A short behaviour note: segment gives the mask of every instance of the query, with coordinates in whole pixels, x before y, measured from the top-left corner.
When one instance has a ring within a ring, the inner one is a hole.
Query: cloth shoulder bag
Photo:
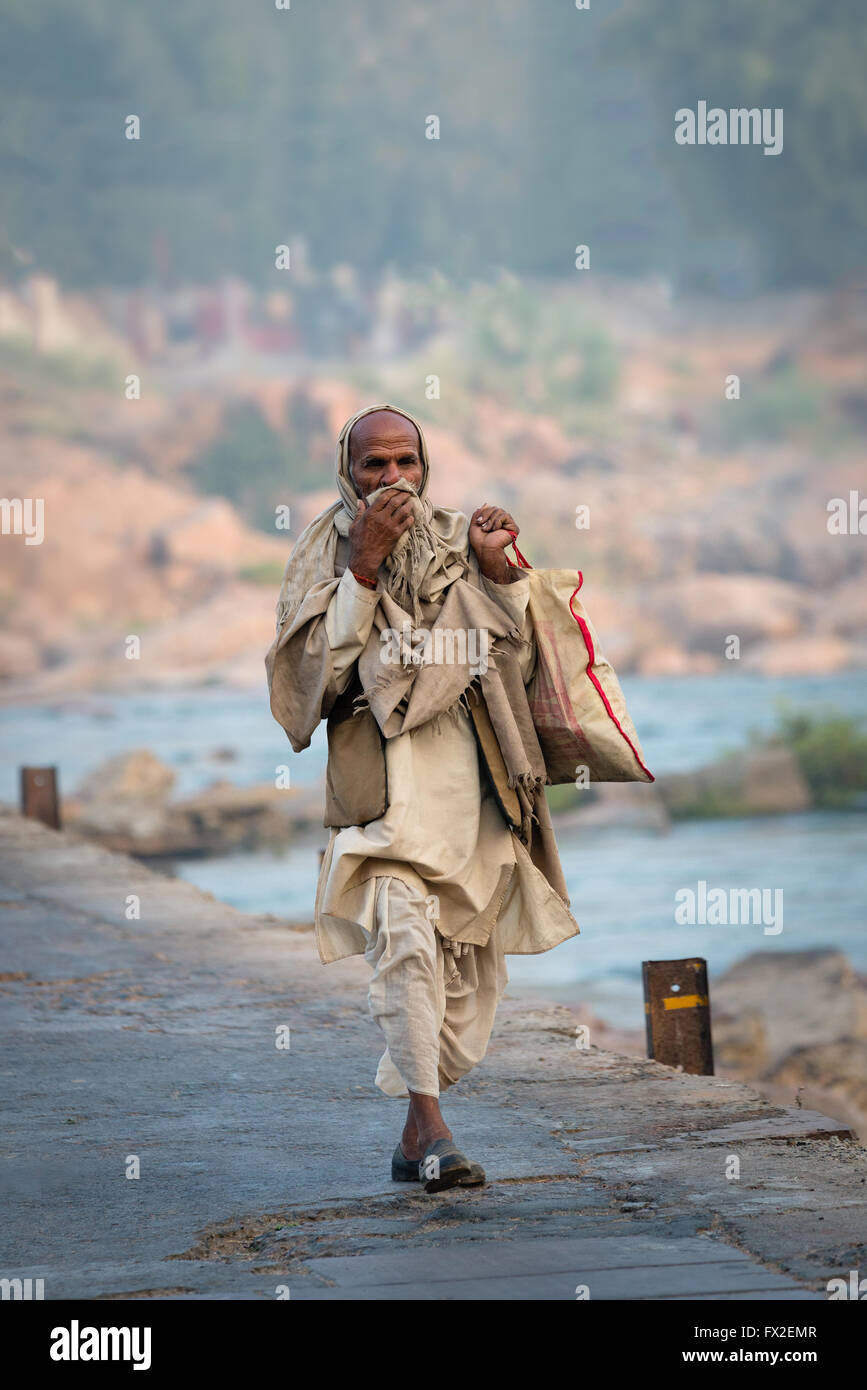
[[[583,768],[590,782],[655,781],[648,769],[616,673],[601,651],[598,636],[578,595],[583,583],[582,572],[569,569],[534,569],[514,544],[519,567],[527,571],[530,584],[528,607],[534,627],[537,650],[537,666],[526,693],[551,784],[574,783]]]

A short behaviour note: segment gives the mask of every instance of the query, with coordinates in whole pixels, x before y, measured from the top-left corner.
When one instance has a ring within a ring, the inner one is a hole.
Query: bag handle
[[[517,568],[532,569],[533,567],[522,554],[517,544],[517,533],[510,530],[507,532],[512,538],[510,544],[514,551],[517,560],[517,564],[513,563],[511,559],[506,555],[507,563],[513,568]]]

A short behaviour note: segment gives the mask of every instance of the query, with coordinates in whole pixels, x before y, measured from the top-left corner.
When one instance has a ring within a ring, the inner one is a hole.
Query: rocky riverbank
[[[283,564],[303,526],[333,499],[333,443],[344,419],[372,398],[399,400],[425,418],[436,501],[468,511],[487,495],[498,495],[521,522],[521,548],[534,564],[583,570],[585,598],[606,654],[618,670],[651,676],[731,670],[732,662],[767,675],[833,673],[867,665],[865,561],[857,533],[829,529],[829,503],[850,506],[865,478],[860,440],[867,330],[837,321],[831,301],[813,296],[774,299],[738,324],[736,312],[657,301],[632,284],[604,284],[598,288],[581,287],[581,312],[595,316],[619,366],[609,397],[580,406],[569,391],[545,395],[577,362],[550,362],[546,374],[530,352],[524,391],[511,392],[501,367],[468,352],[464,311],[457,312],[447,335],[398,363],[373,365],[362,390],[350,365],[286,362],[282,371],[228,370],[207,382],[175,365],[165,376],[150,370],[145,398],[129,402],[121,387],[136,358],[133,344],[100,339],[108,380],[75,375],[74,363],[7,348],[0,362],[0,451],[7,499],[34,499],[44,506],[44,535],[37,544],[12,525],[0,553],[0,701],[47,701],[73,692],[167,688],[210,681],[259,686]],[[813,431],[787,428],[806,381],[822,396]],[[419,386],[444,351],[448,365],[449,404],[425,400]],[[734,362],[744,374],[744,401],[723,402],[721,390]],[[94,304],[80,350],[99,340]],[[140,657],[128,660],[128,637],[141,639]],[[575,290],[551,287],[554,300]]]
[[[233,851],[285,846],[298,836],[322,835],[323,793],[319,784],[299,788],[262,784],[240,787],[223,777],[191,797],[174,798],[175,770],[144,748],[113,757],[98,767],[62,802],[63,825],[105,846],[143,859],[222,855]],[[795,754],[782,747],[769,747],[735,755],[691,772],[659,776],[654,784],[610,783],[581,788],[557,787],[549,790],[556,829],[562,832],[608,826],[628,826],[663,831],[675,820],[722,815],[775,815],[809,810],[815,803]]]
[[[266,847],[283,847],[298,835],[322,829],[322,797],[318,788],[278,788],[273,785],[240,787],[222,778],[205,790],[189,798],[173,799],[175,771],[146,750],[138,750],[109,759],[83,780],[72,796],[62,801],[62,822],[67,828],[110,849],[148,859],[183,858],[217,855]]]
[[[844,954],[835,950],[755,952],[744,958],[712,984],[714,1054],[719,1074],[748,1081],[777,1103],[821,1109],[848,1124],[863,1138],[867,1139],[867,978],[855,971]]]

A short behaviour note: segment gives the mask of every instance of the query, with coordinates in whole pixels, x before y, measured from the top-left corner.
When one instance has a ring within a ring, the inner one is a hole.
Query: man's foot
[[[460,1151],[451,1139],[438,1139],[429,1146],[419,1166],[420,1176],[428,1193],[435,1193],[457,1186],[479,1185],[485,1182],[484,1170]]]
[[[401,1142],[396,1147],[392,1157],[391,1170],[392,1181],[413,1182],[422,1182],[421,1164],[418,1160],[410,1159],[405,1153]],[[466,1186],[482,1185],[485,1181],[485,1173],[481,1165],[468,1159],[469,1168],[466,1173],[459,1178],[457,1185]],[[427,1188],[425,1190],[440,1190]]]
[[[392,1178],[397,1181],[416,1181],[412,1169],[416,1169],[418,1180],[423,1181],[427,1192],[437,1192],[458,1185],[479,1185],[485,1182],[485,1174],[480,1165],[469,1159],[455,1146],[452,1135],[441,1114],[438,1097],[410,1091],[410,1102],[402,1137],[392,1158]]]

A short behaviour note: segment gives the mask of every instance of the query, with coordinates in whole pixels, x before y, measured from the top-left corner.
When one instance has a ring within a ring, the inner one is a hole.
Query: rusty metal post
[[[20,771],[21,811],[23,815],[38,820],[54,829],[61,829],[59,806],[57,771],[55,767],[22,767]]]
[[[692,1074],[714,1075],[711,1032],[710,1007],[706,961],[700,957],[674,961],[643,961],[643,973],[648,1057]]]

